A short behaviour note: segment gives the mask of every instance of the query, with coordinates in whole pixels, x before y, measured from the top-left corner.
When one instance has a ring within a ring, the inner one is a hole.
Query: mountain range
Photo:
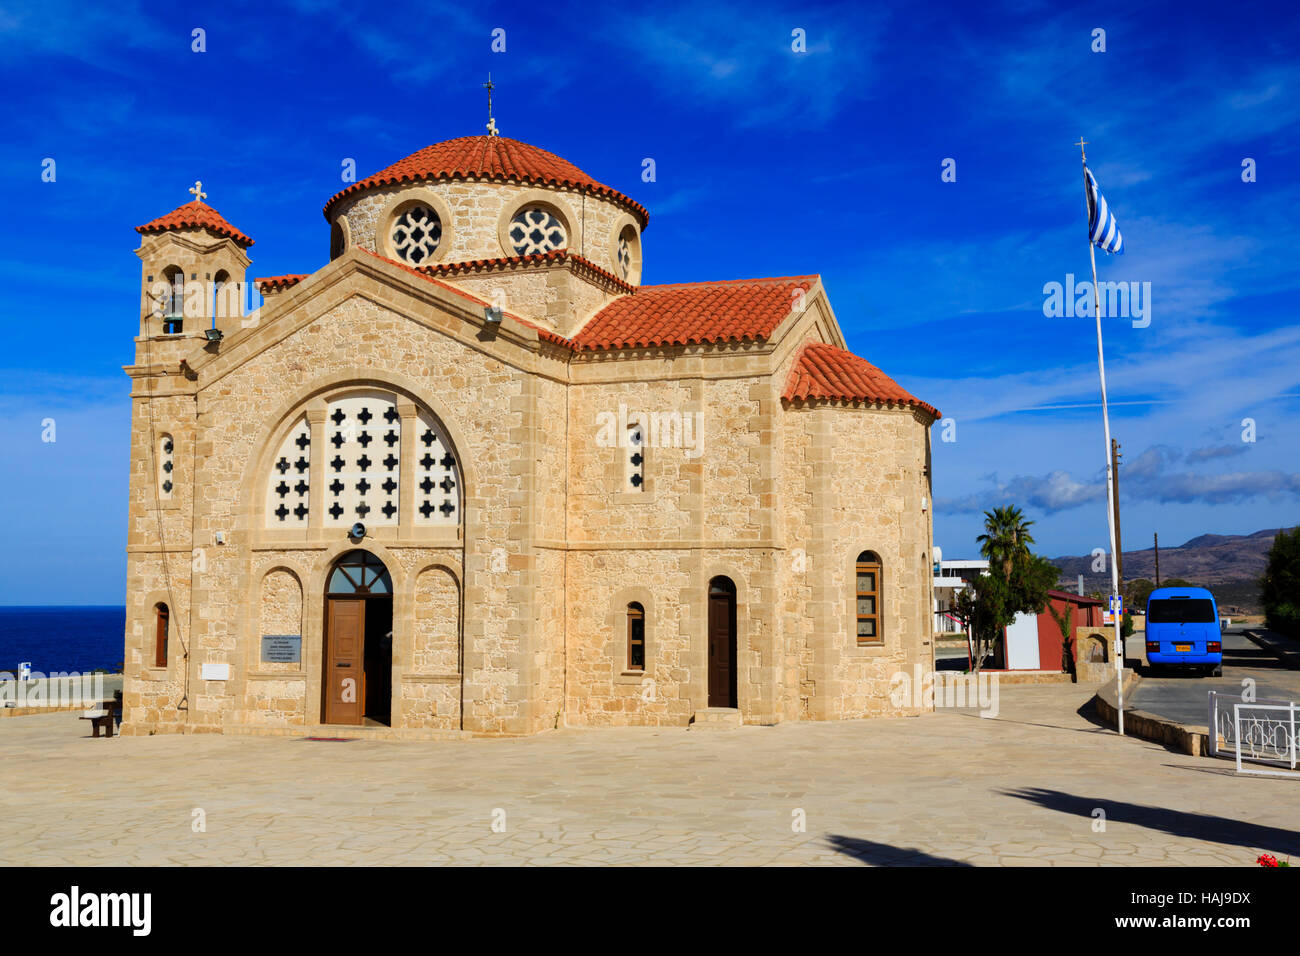
[[[1159,551],[1159,568],[1161,582],[1176,578],[1214,589],[1221,603],[1233,602],[1250,609],[1258,607],[1258,580],[1265,570],[1269,550],[1279,529],[1268,529],[1245,535],[1201,534],[1176,547],[1162,546]],[[1109,590],[1109,572],[1092,572],[1093,556],[1060,556],[1050,561],[1062,571],[1061,584],[1074,591],[1079,574],[1084,575],[1085,592]],[[1154,581],[1156,551],[1152,548],[1123,552],[1122,573],[1125,581],[1146,578]]]

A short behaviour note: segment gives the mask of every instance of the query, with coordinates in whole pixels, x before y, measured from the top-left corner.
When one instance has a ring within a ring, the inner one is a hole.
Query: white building
[[[967,586],[968,582],[988,570],[989,564],[985,559],[962,560],[942,560],[940,548],[935,547],[933,552],[937,558],[933,580],[934,604],[934,633],[939,634],[959,633],[962,629],[959,622],[951,614],[951,608],[958,592]]]

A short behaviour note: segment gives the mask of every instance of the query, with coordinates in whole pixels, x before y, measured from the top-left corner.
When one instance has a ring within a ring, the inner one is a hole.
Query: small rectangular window
[[[169,613],[166,605],[159,605],[156,609],[155,667],[166,667],[167,663],[169,628]]]
[[[856,636],[858,645],[879,644],[883,642],[880,630],[880,564],[872,562],[859,561],[856,565]]]
[[[640,604],[634,603],[629,605],[627,610],[628,632],[628,666],[629,670],[643,671],[645,666],[645,618],[644,611]]]

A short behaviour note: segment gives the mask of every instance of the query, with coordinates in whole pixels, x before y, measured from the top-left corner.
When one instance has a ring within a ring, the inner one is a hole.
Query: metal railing
[[[1211,756],[1235,757],[1237,773],[1300,778],[1297,768],[1298,749],[1297,730],[1300,707],[1294,701],[1270,700],[1243,701],[1235,696],[1209,692],[1210,720],[1208,738],[1208,751]]]

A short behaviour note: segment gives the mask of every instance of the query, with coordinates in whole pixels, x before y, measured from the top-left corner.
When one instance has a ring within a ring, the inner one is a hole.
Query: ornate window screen
[[[625,461],[625,479],[624,492],[642,492],[645,486],[645,464],[646,446],[644,425],[638,421],[629,423],[627,434],[627,443],[624,449]]]
[[[624,280],[628,279],[631,269],[631,250],[629,237],[626,232],[619,237],[618,248],[618,262],[619,274]]]
[[[543,206],[529,206],[519,211],[512,219],[508,231],[508,235],[516,253],[520,255],[544,254],[566,246],[567,238],[565,227],[561,220]]]
[[[394,393],[370,389],[345,393],[327,401],[321,447],[312,449],[311,428],[304,416],[297,419],[281,441],[266,480],[264,525],[269,529],[306,529],[313,526],[349,528],[359,521],[371,527],[397,526],[399,521],[418,526],[459,526],[462,499],[459,467],[447,435],[428,411],[418,410],[415,418],[406,420],[414,453],[403,461],[403,423]],[[321,514],[309,514],[310,485],[313,463],[320,478]],[[412,482],[412,514],[400,515],[403,482]]]
[[[272,465],[272,472],[267,485],[267,510],[269,527],[305,527],[308,523],[308,509],[311,451],[309,427],[305,419],[299,420],[282,441]]]
[[[325,424],[326,445],[322,450],[325,462],[324,515],[322,523],[327,526],[349,526],[358,521],[374,526],[398,524],[401,431],[395,396],[389,393],[365,392],[352,394],[332,400],[328,405]]]
[[[859,554],[856,564],[855,584],[856,598],[856,638],[858,646],[882,644],[883,640],[881,629],[880,596],[881,590],[881,564],[878,556],[873,551]]]
[[[442,224],[436,212],[427,206],[417,204],[407,209],[394,219],[390,232],[390,241],[394,252],[399,259],[413,266],[424,264],[433,256],[439,245],[442,235]]]
[[[158,495],[160,500],[170,500],[173,496],[174,489],[175,469],[174,440],[170,434],[163,434],[158,439],[158,447],[156,456],[158,485]]]
[[[413,470],[415,511],[413,520],[416,525],[456,525],[460,519],[460,478],[456,461],[446,436],[430,416],[421,409],[417,418],[417,431],[414,445],[416,458]]]

